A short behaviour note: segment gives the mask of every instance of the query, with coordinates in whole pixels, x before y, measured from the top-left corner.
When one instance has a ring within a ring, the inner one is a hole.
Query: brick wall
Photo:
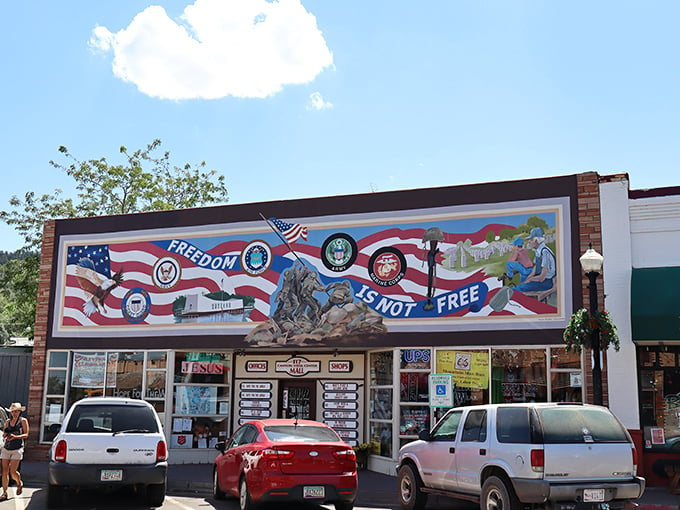
[[[27,415],[30,426],[30,435],[26,445],[25,456],[26,460],[46,460],[50,445],[39,445],[41,421],[41,414],[46,363],[46,344],[49,310],[50,286],[52,276],[55,236],[55,222],[51,220],[44,223],[43,240],[39,273],[38,293],[37,298],[32,367],[29,389],[29,395],[27,409]]]
[[[578,200],[578,236],[580,244],[579,254],[583,254],[589,247],[590,243],[595,250],[602,254],[602,239],[600,205],[600,178],[596,172],[577,174]],[[585,349],[584,368],[585,381],[584,388],[586,402],[593,403],[592,355],[590,349]],[[606,357],[606,353],[602,352],[602,367],[603,401],[604,405],[608,405],[608,399]],[[603,309],[604,297],[604,287],[603,283],[604,273],[597,279],[598,309]],[[581,271],[583,304],[588,307],[590,292],[588,286],[588,279]]]

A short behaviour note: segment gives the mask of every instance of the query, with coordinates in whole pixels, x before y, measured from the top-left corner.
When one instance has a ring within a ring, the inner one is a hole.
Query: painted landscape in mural
[[[217,324],[246,327],[245,343],[260,345],[320,345],[332,339],[381,334],[410,322],[434,321],[441,324],[456,324],[470,319],[492,321],[505,318],[558,314],[559,305],[560,248],[558,227],[561,218],[558,206],[519,213],[470,216],[414,215],[399,221],[366,221],[364,217],[329,228],[325,222],[302,224],[271,218],[253,222],[252,231],[201,236],[199,232],[178,236],[169,229],[165,238],[127,240],[123,233],[103,243],[88,244],[79,240],[65,244],[60,329],[113,327],[130,330],[159,325],[186,328]]]

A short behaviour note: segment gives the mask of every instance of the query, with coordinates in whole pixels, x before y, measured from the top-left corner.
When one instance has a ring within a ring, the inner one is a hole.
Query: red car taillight
[[[634,474],[637,474],[638,458],[638,456],[637,451],[635,447],[632,447],[632,455],[634,467],[633,470],[634,470]]]
[[[544,450],[531,450],[530,459],[531,457],[531,466],[533,471],[538,472],[544,472]]]
[[[162,440],[158,442],[156,450],[156,462],[160,462],[168,460],[167,459],[167,447],[166,442]]]
[[[65,440],[60,440],[56,445],[54,453],[54,460],[58,462],[65,462],[66,460],[67,449],[67,445]]]
[[[294,457],[294,452],[292,451],[282,450],[269,448],[261,451],[261,456],[263,460],[281,460],[290,459]]]
[[[336,459],[343,460],[348,460],[355,461],[356,459],[356,455],[353,449],[348,449],[346,450],[338,450],[333,452],[332,454]]]

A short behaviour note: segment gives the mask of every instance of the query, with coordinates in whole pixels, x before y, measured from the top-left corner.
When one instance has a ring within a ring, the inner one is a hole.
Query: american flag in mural
[[[502,309],[492,306],[495,295],[504,289],[497,274],[489,274],[479,262],[488,256],[505,257],[507,241],[487,242],[488,230],[498,232],[513,225],[489,224],[472,233],[455,233],[442,228],[443,238],[438,245],[436,278],[435,309],[429,313],[421,311],[428,292],[427,247],[422,243],[426,228],[374,228],[354,231],[348,228],[356,247],[356,259],[338,272],[327,261],[335,256],[331,244],[324,255],[321,245],[324,239],[330,239],[337,229],[315,231],[315,242],[295,245],[295,253],[271,232],[258,234],[245,239],[235,235],[182,239],[115,241],[96,245],[74,244],[67,247],[61,326],[122,326],[167,325],[208,319],[198,317],[203,296],[233,296],[224,306],[220,321],[261,322],[268,320],[276,307],[275,300],[285,272],[301,260],[317,274],[321,285],[327,287],[334,282],[349,281],[355,296],[389,319],[420,318],[490,317],[504,315],[556,314],[557,308],[520,292],[513,292]],[[253,239],[262,239],[271,250],[261,273],[254,275],[244,270],[244,254],[253,243]],[[402,254],[405,266],[399,279],[379,281],[369,268],[381,264],[388,268],[391,261],[402,260],[394,254]],[[101,305],[93,311],[88,305],[96,289],[82,285],[84,268],[94,280],[110,289]],[[460,306],[475,286],[485,290],[476,306]],[[318,292],[319,300],[328,299],[326,294]],[[122,275],[114,286],[115,275]]]
[[[274,217],[268,219],[285,238],[289,243],[293,243],[300,239],[307,240],[308,231],[307,228],[299,224],[291,224]]]

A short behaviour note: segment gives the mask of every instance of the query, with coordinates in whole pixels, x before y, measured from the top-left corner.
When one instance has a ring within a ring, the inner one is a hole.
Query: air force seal
[[[244,272],[251,276],[258,276],[266,271],[270,266],[272,262],[272,252],[270,246],[265,242],[260,240],[256,240],[249,243],[242,251],[240,257],[241,267]]]

